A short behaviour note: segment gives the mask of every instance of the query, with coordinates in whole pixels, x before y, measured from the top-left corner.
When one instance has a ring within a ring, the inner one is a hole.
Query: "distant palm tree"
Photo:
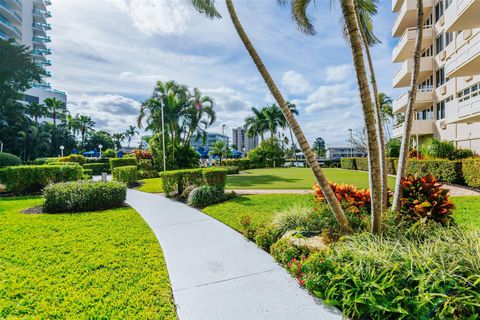
[[[214,123],[216,119],[216,114],[213,109],[214,99],[208,96],[203,96],[198,88],[194,88],[189,100],[188,103],[190,105],[186,108],[185,113],[187,132],[185,140],[185,144],[190,144],[191,139],[195,135],[198,137],[206,135],[206,128]]]
[[[288,106],[287,102],[280,91],[253,45],[243,27],[238,17],[232,0],[226,0],[227,9],[234,27],[237,33],[253,61],[273,97],[280,107],[289,125],[294,133],[296,138],[310,168],[338,222],[342,230],[347,231],[351,230],[348,220],[343,210],[319,164],[316,160],[315,155],[310,146],[300,126]],[[210,0],[192,0],[193,6],[201,13],[210,18],[221,18],[221,16],[215,8],[214,1]]]
[[[114,133],[112,136],[112,138],[117,149],[121,149],[122,148],[121,143],[122,142],[125,140],[125,133]]]
[[[258,110],[257,108],[253,107],[251,109],[252,113],[253,111],[253,116],[247,117],[245,120],[245,124],[244,126],[247,131],[247,134],[249,137],[260,136],[262,141],[264,141],[264,135],[265,133],[268,129],[267,122],[265,118],[265,113],[264,115],[263,110]]]
[[[44,102],[48,109],[51,115],[53,120],[54,126],[56,126],[56,122],[58,118],[60,118],[65,115],[66,111],[66,106],[64,102],[55,98],[45,98]]]
[[[133,136],[137,134],[138,135],[139,133],[135,126],[131,126],[131,124],[127,130],[126,130],[124,134],[128,141],[128,148],[130,148],[130,144],[133,137]]]
[[[28,103],[26,111],[29,116],[33,117],[36,124],[38,124],[38,119],[46,115],[47,115],[47,111],[48,111],[45,105],[34,102],[33,102],[29,104]]]
[[[90,116],[77,114],[75,118],[78,122],[78,125],[81,136],[81,146],[85,146],[85,139],[88,132],[92,130],[95,125],[95,123],[91,118]]]
[[[392,104],[393,102],[391,98],[385,94],[383,93],[379,93],[378,97],[381,111],[381,116],[382,124],[384,128],[384,132],[388,134],[388,141],[391,137],[391,135],[388,124],[390,123],[390,122],[394,117]]]
[[[274,103],[274,104],[268,106],[262,109],[262,113],[264,114],[264,118],[266,122],[268,129],[270,132],[270,139],[274,138],[279,128],[285,128],[286,124],[286,121],[281,110],[278,106],[278,105]]]
[[[47,150],[51,143],[51,135],[40,127],[40,128],[35,125],[31,125],[25,130],[18,132],[16,140],[22,151],[23,157],[25,161],[36,158],[38,153],[42,150]]]

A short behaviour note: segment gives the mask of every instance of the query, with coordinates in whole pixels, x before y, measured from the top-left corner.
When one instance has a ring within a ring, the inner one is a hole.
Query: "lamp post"
[[[0,152],[3,152],[3,141],[0,141]]]
[[[61,157],[65,156],[64,155],[64,148],[66,148],[62,145],[59,147],[61,152]]]
[[[162,140],[163,166],[164,171],[166,171],[166,156],[165,143],[165,139],[164,120],[164,112],[163,103],[161,103],[161,116],[162,134]]]
[[[102,151],[103,145],[99,144],[98,146],[100,151],[99,157],[101,158],[102,156]]]
[[[353,157],[353,135],[352,131],[353,133],[352,129],[349,129],[350,134],[350,138],[351,142],[350,140],[351,148],[351,157]]]

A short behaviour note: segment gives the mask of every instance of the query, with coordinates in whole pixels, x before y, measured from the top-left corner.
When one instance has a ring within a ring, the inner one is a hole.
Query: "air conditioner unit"
[[[443,130],[445,130],[447,125],[446,126],[446,122],[445,121],[441,121],[440,124],[440,128]]]
[[[470,29],[466,29],[468,30],[463,30],[462,35],[463,33],[463,38],[464,40],[468,40],[472,35],[472,30]]]
[[[464,76],[464,81],[467,82],[471,81],[472,79],[473,81],[473,76],[466,76],[465,78]]]
[[[440,93],[441,95],[445,95],[447,90],[447,88],[445,84],[441,86],[440,89]]]
[[[442,15],[439,20],[438,22],[440,26],[443,26],[444,24],[444,15]]]
[[[442,50],[439,55],[439,59],[442,61],[444,61],[446,57],[446,51],[444,50]]]

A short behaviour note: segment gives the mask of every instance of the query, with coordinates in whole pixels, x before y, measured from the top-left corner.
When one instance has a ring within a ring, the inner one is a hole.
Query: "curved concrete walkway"
[[[138,212],[149,225],[160,242],[166,262],[171,282],[178,315],[180,319],[307,319],[342,319],[341,313],[336,309],[325,305],[311,296],[297,284],[295,280],[264,251],[232,229],[218,221],[190,207],[158,195],[145,193],[129,189],[126,202]]]

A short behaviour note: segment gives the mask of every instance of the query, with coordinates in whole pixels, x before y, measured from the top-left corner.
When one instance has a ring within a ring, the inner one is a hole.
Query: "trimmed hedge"
[[[222,166],[226,166],[227,167],[232,166],[236,166],[241,170],[254,169],[256,166],[252,163],[250,159],[244,158],[240,158],[242,159],[226,159],[222,160]]]
[[[86,162],[86,158],[82,155],[75,154],[71,154],[71,155],[63,157],[58,158],[57,161],[58,162],[73,162],[78,163],[81,165],[85,163]]]
[[[17,166],[22,164],[22,162],[20,158],[10,153],[2,152],[0,154],[0,168],[2,167],[13,166]]]
[[[92,169],[85,169],[85,167],[82,171],[83,178],[86,179],[91,179],[93,174],[92,171]]]
[[[109,161],[110,166],[112,173],[114,168],[126,166],[137,166],[137,161],[135,158],[131,157],[124,157],[122,158],[110,158]]]
[[[7,167],[0,170],[0,182],[6,185],[6,191],[16,194],[25,193],[38,192],[51,183],[55,183],[69,181],[73,181],[82,179],[82,167],[79,165],[70,165],[42,165],[20,166]]]
[[[135,166],[123,166],[121,167],[114,168],[112,172],[113,180],[115,180],[129,184],[132,184],[138,181],[138,174],[137,167]]]
[[[105,210],[122,206],[126,198],[126,184],[114,181],[108,182],[82,181],[77,182],[71,182],[52,184],[46,187],[44,191],[44,203],[43,208],[45,212],[53,213],[64,212],[75,212]]]
[[[108,163],[87,163],[83,164],[83,166],[84,169],[91,169],[94,176],[95,175],[100,175],[103,173],[101,172],[107,173],[111,173],[110,166]]]
[[[422,176],[429,174],[437,178],[439,181],[451,183],[463,183],[462,170],[462,161],[438,160],[409,160],[407,170],[407,174]]]
[[[161,172],[160,174],[163,184],[163,189],[166,194],[174,193],[181,194],[186,186],[193,186],[197,187],[203,185],[215,186],[223,190],[226,182],[227,170],[222,168],[201,168],[199,169],[193,169],[177,170]]]
[[[356,158],[341,158],[341,167],[342,169],[353,170],[357,170],[356,162]]]
[[[476,188],[480,188],[480,158],[475,158],[477,159],[467,159],[463,160],[462,171],[463,177],[465,182],[468,186]]]
[[[355,159],[357,170],[366,171],[368,171],[369,168],[368,163],[368,158],[362,157],[364,158],[357,157],[359,158],[355,158]]]
[[[59,158],[57,157],[45,157],[41,158],[37,158],[34,160],[29,162],[29,164],[38,165],[42,165],[51,163],[56,162],[57,162]]]
[[[221,167],[227,170],[227,174],[231,175],[232,174],[239,174],[239,167],[237,166],[227,166],[225,167]]]

